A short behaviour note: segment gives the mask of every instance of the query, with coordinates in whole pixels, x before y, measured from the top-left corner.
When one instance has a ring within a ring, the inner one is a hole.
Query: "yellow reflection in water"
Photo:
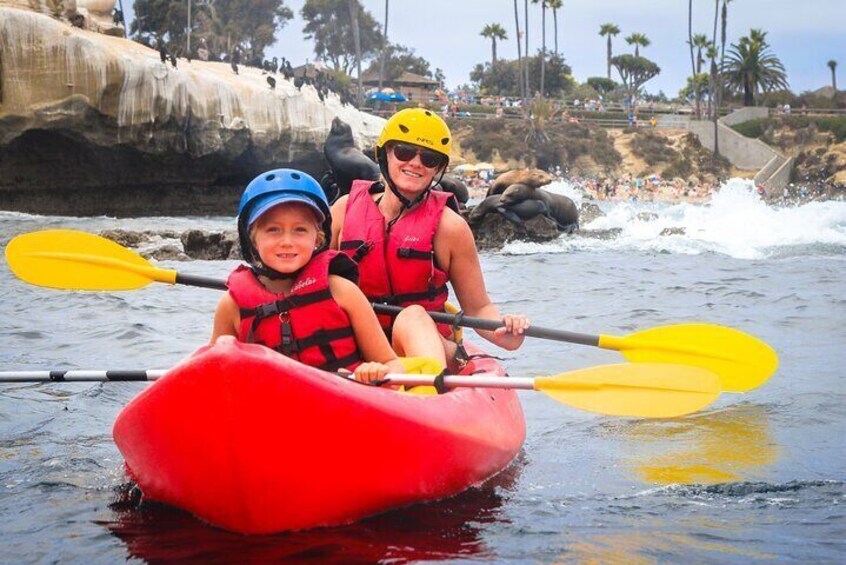
[[[705,541],[690,535],[672,532],[651,531],[647,533],[624,533],[589,535],[568,546],[565,553],[560,556],[560,563],[568,563],[606,565],[646,565],[669,562],[667,556],[684,554],[685,550],[693,550],[720,555],[736,555],[758,560],[774,559],[776,555],[749,549],[739,548],[730,544],[717,541]]]
[[[624,429],[625,439],[635,443],[633,451],[639,454],[630,463],[643,481],[661,484],[708,484],[749,480],[761,472],[763,467],[773,464],[778,459],[780,450],[771,435],[766,408],[756,405],[736,405],[722,410],[673,420],[639,422]]]

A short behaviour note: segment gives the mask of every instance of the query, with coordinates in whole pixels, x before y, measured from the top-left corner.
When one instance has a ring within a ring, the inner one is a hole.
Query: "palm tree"
[[[362,54],[361,49],[360,32],[358,16],[358,9],[359,7],[358,0],[348,0],[348,4],[351,18],[356,54],[357,78],[357,94],[356,98],[358,107],[362,106],[362,97],[363,91],[361,69],[361,58]]]
[[[491,39],[492,45],[492,67],[496,65],[497,61],[497,40],[507,40],[507,35],[506,31],[499,23],[493,23],[486,25],[480,33],[480,36]]]
[[[832,86],[835,99],[837,94],[836,71],[837,64],[838,64],[836,60],[829,60],[826,65],[830,68],[832,76]]]
[[[640,33],[636,32],[625,38],[625,41],[630,45],[635,45],[635,56],[639,58],[639,46],[645,47],[649,46],[651,42],[645,34]]]
[[[387,50],[387,37],[389,6],[389,0],[385,0],[385,16],[383,30],[383,39],[380,57],[379,82],[378,85],[380,91],[382,90],[385,61]]]
[[[787,89],[789,85],[784,67],[780,60],[771,52],[766,41],[766,33],[760,30],[752,29],[748,37],[742,37],[737,44],[732,44],[729,50],[723,71],[727,86],[737,92],[743,92],[744,105],[749,106],[754,105],[756,95],[758,91],[766,92],[777,89]]]
[[[708,115],[713,116],[712,112],[716,112],[716,96],[715,96],[717,76],[718,71],[716,61],[719,53],[716,47],[706,40],[705,49],[706,47],[706,56],[711,62],[709,76],[709,94],[707,110]]]
[[[692,78],[692,82],[694,94],[694,98],[696,102],[696,116],[698,120],[700,118],[699,93],[696,61],[694,57],[694,49],[692,25],[693,0],[689,0],[688,19],[688,42],[693,75]]]
[[[554,50],[556,57],[558,54],[558,34],[557,15],[557,11],[563,7],[563,0],[546,0],[547,7],[551,9],[553,14],[554,30]]]
[[[727,39],[727,5],[733,0],[723,0],[721,15],[721,32],[720,55],[720,61],[718,67],[718,71],[721,73],[725,63],[725,50]],[[721,76],[719,75],[717,85],[717,99],[716,103],[718,108],[720,107],[723,95],[723,81]]]
[[[525,73],[525,89],[527,97],[531,97],[530,80],[529,76],[530,72],[529,38],[529,23],[528,0],[524,0],[524,28],[525,32],[524,41],[524,50],[526,57],[524,69]]]
[[[540,93],[542,98],[544,95],[546,48],[545,45],[546,38],[545,17],[547,6],[546,0],[531,0],[533,4],[541,3],[542,12],[542,38],[541,61]]]
[[[696,77],[702,72],[701,67],[704,62],[702,55],[703,49],[708,49],[711,44],[704,34],[694,34],[692,36],[691,47],[696,49],[695,64],[693,69],[694,75],[694,82],[695,113],[697,119],[701,118],[701,102],[699,94],[698,82],[695,77]]]
[[[695,73],[698,74],[702,72],[701,67],[705,60],[702,56],[703,49],[707,50],[712,45],[711,43],[704,34],[695,34],[693,37],[693,47],[697,49],[696,60],[696,64]]]
[[[617,25],[611,23],[601,24],[599,35],[602,36],[607,36],[607,78],[611,80],[611,70],[612,48],[612,36],[615,36],[621,32]]]
[[[727,5],[733,0],[723,0],[722,8],[721,13],[721,52],[720,54],[721,64],[724,59],[727,34]]]
[[[520,76],[518,82],[520,84],[521,98],[523,103],[522,106],[525,112],[526,104],[526,94],[525,87],[522,75],[522,67],[523,63],[521,51],[520,34],[520,28],[518,6],[517,0],[514,0],[513,4],[515,20],[516,38],[518,53],[518,68],[520,71]]]

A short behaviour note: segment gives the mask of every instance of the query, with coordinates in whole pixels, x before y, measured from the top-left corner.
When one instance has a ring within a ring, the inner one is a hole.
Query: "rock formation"
[[[177,69],[161,63],[158,52],[130,40],[82,29],[40,13],[22,10],[30,0],[0,0],[0,209],[50,214],[89,215],[211,214],[234,213],[243,186],[260,171],[283,166],[299,167],[315,175],[325,168],[321,149],[335,115],[351,125],[359,146],[372,146],[385,121],[342,104],[332,93],[322,101],[312,86],[297,87],[279,76],[276,89],[270,89],[260,69],[245,67],[235,76],[228,63],[180,60]],[[107,0],[75,0],[77,8],[96,4],[99,15]]]

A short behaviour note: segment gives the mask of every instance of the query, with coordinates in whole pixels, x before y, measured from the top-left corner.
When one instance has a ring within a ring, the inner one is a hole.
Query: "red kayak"
[[[452,496],[497,474],[515,458],[525,438],[525,422],[521,406],[514,390],[461,388],[442,395],[419,395],[365,385],[295,362],[265,347],[225,339],[197,351],[129,403],[116,419],[113,436],[145,498],[177,506],[216,526],[241,533],[256,534],[343,524],[395,508]],[[502,368],[491,358],[472,361],[461,374],[502,372]]]

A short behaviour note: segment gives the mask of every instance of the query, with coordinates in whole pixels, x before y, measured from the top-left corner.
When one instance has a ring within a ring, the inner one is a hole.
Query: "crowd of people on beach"
[[[616,179],[606,178],[571,178],[570,181],[580,187],[590,196],[597,200],[629,200],[634,202],[643,201],[675,201],[700,202],[708,199],[714,191],[719,189],[719,183],[711,183],[703,182],[692,176],[686,180],[680,178],[666,179],[656,175],[650,175],[646,177],[638,177],[626,173]]]

